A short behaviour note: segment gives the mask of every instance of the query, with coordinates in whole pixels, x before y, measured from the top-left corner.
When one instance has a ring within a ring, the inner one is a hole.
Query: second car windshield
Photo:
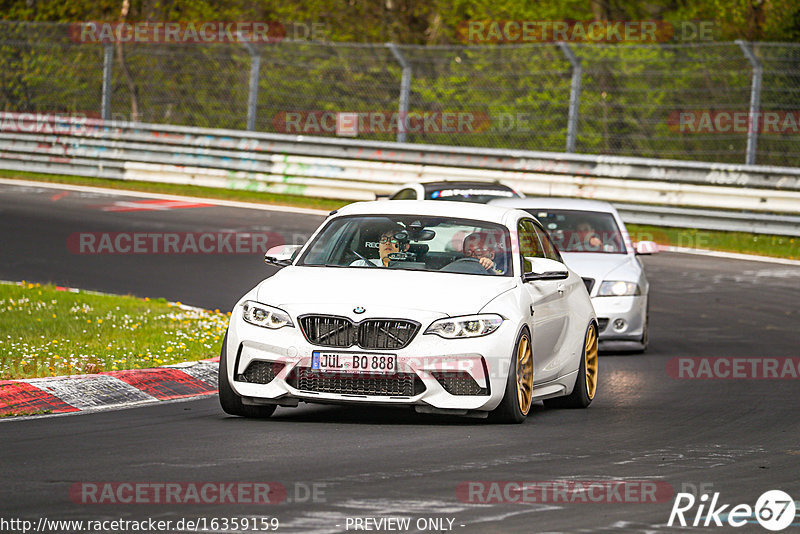
[[[546,230],[555,244],[561,252],[625,253],[624,239],[614,218],[611,213],[574,210],[548,210],[526,209],[529,213],[536,217]]]
[[[481,221],[417,215],[413,216],[351,216],[334,219],[318,234],[300,259],[298,265],[314,266],[400,269],[503,276],[511,276],[511,250],[509,232],[504,226]]]

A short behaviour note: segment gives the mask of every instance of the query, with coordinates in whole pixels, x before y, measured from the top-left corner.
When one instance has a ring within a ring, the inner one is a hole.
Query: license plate
[[[332,352],[313,351],[311,369],[323,372],[340,372],[374,374],[392,374],[396,372],[397,366],[397,356],[386,354],[367,354]]]

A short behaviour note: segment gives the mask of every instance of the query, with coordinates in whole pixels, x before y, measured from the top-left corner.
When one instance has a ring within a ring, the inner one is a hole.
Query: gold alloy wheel
[[[595,324],[591,324],[587,332],[584,353],[584,361],[586,386],[586,390],[589,400],[593,399],[595,395],[597,386],[598,362],[598,342]]]
[[[516,384],[518,404],[520,411],[523,415],[527,415],[532,403],[533,367],[532,353],[528,334],[521,336],[516,356]]]

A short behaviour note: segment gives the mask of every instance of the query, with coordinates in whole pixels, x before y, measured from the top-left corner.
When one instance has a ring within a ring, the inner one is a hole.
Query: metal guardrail
[[[631,222],[687,227],[800,236],[800,169],[526,151],[393,143],[148,124],[0,112],[0,169],[185,184],[366,201],[395,190],[403,183],[429,180],[466,179],[499,180],[529,195],[562,196],[597,199],[629,204],[623,211]]]

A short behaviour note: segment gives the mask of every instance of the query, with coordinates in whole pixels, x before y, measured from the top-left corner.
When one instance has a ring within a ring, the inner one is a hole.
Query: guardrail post
[[[560,41],[557,44],[568,60],[571,65],[572,71],[568,117],[566,147],[566,153],[574,153],[577,133],[580,98],[582,79],[582,66],[580,61],[576,56],[567,43]]]
[[[258,91],[258,86],[260,70],[260,63],[261,57],[256,48],[252,43],[248,41],[240,34],[238,34],[241,41],[250,55],[251,61],[249,79],[249,89],[247,109],[247,130],[254,131],[256,128],[256,118]]]
[[[406,129],[405,129],[408,112],[410,88],[412,72],[410,65],[394,43],[385,43],[390,50],[402,69],[401,86],[400,91],[397,142],[406,142]]]
[[[104,120],[110,120],[111,94],[113,59],[113,47],[109,42],[104,45],[104,54],[101,103],[101,118]]]
[[[735,41],[739,46],[750,63],[753,70],[752,77],[748,126],[746,157],[746,164],[750,165],[754,165],[756,160],[758,133],[760,119],[759,115],[760,109],[760,98],[763,69],[760,62],[753,52],[748,43],[742,40]]]

